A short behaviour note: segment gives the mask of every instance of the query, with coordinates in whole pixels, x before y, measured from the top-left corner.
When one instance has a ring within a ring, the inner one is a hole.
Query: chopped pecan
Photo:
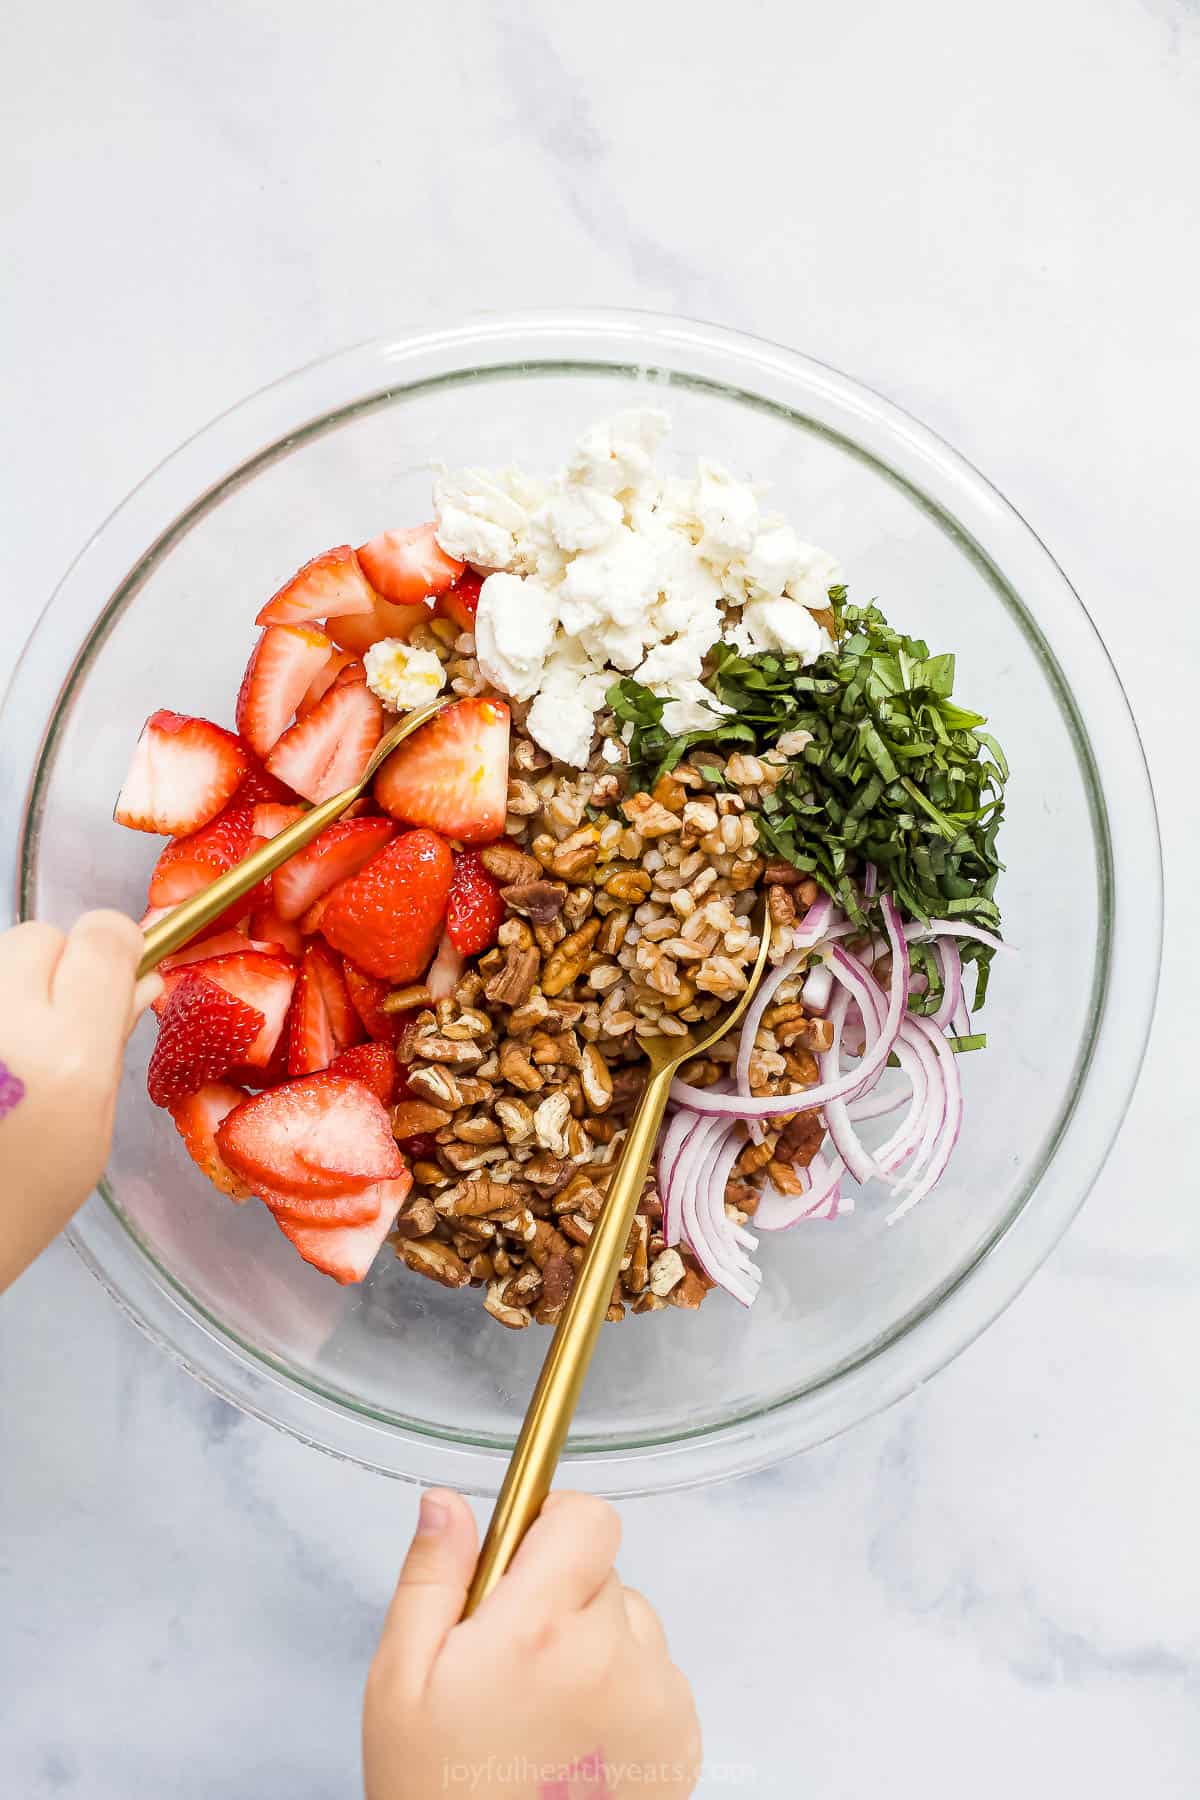
[[[574,1283],[575,1269],[568,1256],[560,1252],[555,1252],[549,1256],[542,1270],[543,1298],[547,1305],[554,1308],[560,1308],[568,1298]]]
[[[428,987],[424,984],[415,984],[406,987],[393,990],[387,994],[381,1002],[382,1010],[388,1014],[430,1007],[432,1003],[432,996]]]
[[[560,1219],[560,1228],[564,1235],[574,1243],[580,1245],[586,1244],[591,1235],[593,1227],[590,1223],[577,1214],[567,1214]]]
[[[645,1072],[643,1068],[626,1066],[617,1070],[613,1077],[611,1106],[616,1110],[628,1110],[640,1096],[645,1082]]]
[[[511,885],[501,889],[501,896],[510,909],[537,924],[548,924],[562,911],[567,893],[565,885],[559,882],[535,880],[527,883]]]
[[[553,1209],[556,1214],[577,1213],[590,1222],[598,1218],[603,1206],[603,1195],[593,1182],[588,1171],[581,1170],[574,1174],[561,1190],[553,1198]]]
[[[687,797],[685,788],[671,773],[664,773],[659,778],[652,791],[652,799],[671,812],[678,812],[682,810]]]
[[[539,952],[531,943],[527,948],[515,943],[506,946],[504,962],[485,982],[484,992],[491,1002],[512,1007],[519,1007],[528,999],[537,977],[540,960]]]
[[[436,1163],[422,1159],[413,1162],[412,1171],[414,1182],[420,1187],[442,1187],[448,1182],[449,1178],[444,1170]]]
[[[789,888],[778,883],[767,888],[767,901],[770,920],[774,924],[784,926],[792,925],[796,919],[795,905]]]
[[[578,882],[586,879],[594,867],[597,855],[599,834],[596,826],[589,824],[574,832],[555,848],[550,865],[553,874],[560,879],[571,882]]]
[[[648,1282],[650,1291],[661,1298],[670,1294],[678,1284],[684,1280],[687,1272],[679,1252],[671,1247],[663,1250],[654,1260],[649,1269]]]
[[[510,1041],[502,1046],[500,1051],[499,1074],[503,1081],[523,1092],[537,1092],[544,1084],[544,1077],[531,1061],[526,1051],[521,1045]]]
[[[495,1112],[510,1146],[527,1142],[533,1136],[533,1115],[531,1109],[521,1100],[509,1096],[496,1101]]]
[[[672,1287],[667,1297],[669,1304],[689,1310],[697,1310],[701,1304],[708,1289],[702,1277],[695,1271],[687,1270],[680,1281]]]
[[[535,941],[543,956],[549,956],[567,935],[567,927],[562,917],[557,917],[545,924],[534,924],[533,929]]]
[[[526,1265],[514,1276],[509,1279],[502,1296],[505,1304],[514,1307],[532,1306],[542,1295],[542,1275],[535,1265]]]
[[[622,802],[621,809],[631,826],[645,839],[653,839],[680,831],[682,823],[681,818],[673,813],[648,793],[636,793]]]
[[[396,1246],[398,1256],[408,1267],[448,1287],[457,1288],[466,1285],[470,1279],[467,1267],[451,1246],[429,1237],[410,1241],[401,1239]]]
[[[563,1185],[573,1172],[571,1165],[566,1159],[545,1150],[539,1150],[521,1167],[524,1178],[539,1188],[545,1188],[553,1192]]]
[[[595,946],[597,953],[605,957],[615,956],[624,944],[625,935],[632,923],[632,911],[626,907],[622,906],[607,914]]]
[[[650,874],[643,870],[630,868],[618,871],[609,876],[604,884],[604,891],[621,901],[636,905],[645,900],[651,891],[652,882]]]
[[[663,1310],[667,1302],[646,1288],[632,1304],[631,1311],[635,1314],[641,1314]]]
[[[554,1035],[542,1032],[534,1034],[529,1045],[533,1063],[538,1066],[561,1065],[572,1067],[580,1066],[581,1054],[578,1042],[572,1031],[565,1031]]]
[[[624,1287],[632,1294],[640,1294],[648,1285],[648,1260],[649,1222],[643,1215],[636,1215],[633,1221],[628,1243],[629,1263],[623,1274]]]
[[[561,1158],[569,1155],[566,1137],[566,1127],[570,1114],[570,1104],[567,1095],[560,1090],[547,1095],[534,1112],[534,1133],[538,1142],[544,1149]]]
[[[461,1173],[470,1172],[484,1167],[503,1158],[507,1153],[506,1148],[500,1144],[479,1148],[469,1143],[453,1141],[439,1144],[439,1154],[452,1168]]]
[[[503,1298],[505,1282],[501,1279],[496,1279],[488,1284],[483,1304],[486,1311],[500,1323],[511,1329],[521,1329],[529,1325],[532,1315],[527,1308],[510,1306]]]
[[[432,1134],[449,1124],[452,1117],[452,1113],[423,1100],[403,1100],[392,1108],[391,1120],[393,1135],[401,1140],[420,1135]]]
[[[592,917],[577,931],[569,935],[553,953],[546,963],[542,977],[542,987],[545,994],[552,997],[561,993],[572,985],[585,966],[589,952],[600,930],[602,922],[599,917]]]
[[[465,1103],[460,1084],[451,1071],[438,1065],[425,1066],[417,1065],[407,1077],[409,1087],[414,1093],[438,1107],[453,1111]]]
[[[577,930],[592,911],[595,897],[591,887],[576,886],[570,890],[563,911],[563,918],[568,930]]]
[[[436,1030],[418,1035],[413,1045],[414,1055],[429,1063],[445,1063],[457,1068],[463,1067],[474,1068],[483,1060],[484,1051],[473,1038],[458,1039],[448,1037]]]
[[[605,1322],[619,1322],[624,1319],[626,1310],[622,1301],[611,1301],[604,1315]]]
[[[513,886],[539,881],[541,868],[534,859],[515,847],[505,843],[496,843],[482,848],[479,853],[481,864],[502,886]]]
[[[476,1113],[454,1120],[453,1129],[456,1137],[459,1141],[478,1146],[488,1146],[502,1142],[504,1135],[499,1123],[485,1113]]]
[[[766,1167],[767,1175],[776,1189],[784,1195],[797,1196],[805,1191],[805,1184],[795,1172],[791,1165],[774,1158]]]
[[[474,1218],[493,1217],[519,1209],[524,1199],[523,1191],[518,1184],[501,1184],[486,1176],[476,1176],[462,1184],[457,1192],[452,1210],[456,1218]]]
[[[437,1222],[437,1214],[431,1199],[424,1195],[416,1195],[396,1220],[395,1231],[398,1237],[415,1238],[427,1236],[434,1228]]]
[[[567,1255],[568,1244],[555,1225],[546,1219],[536,1218],[534,1232],[528,1242],[528,1253],[539,1268],[543,1268],[552,1255]]]

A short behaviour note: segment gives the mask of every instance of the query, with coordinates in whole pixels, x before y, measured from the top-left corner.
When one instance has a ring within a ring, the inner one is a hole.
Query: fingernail
[[[422,1496],[419,1511],[418,1530],[423,1533],[437,1533],[443,1531],[449,1523],[450,1513],[445,1501],[434,1493],[427,1493]]]

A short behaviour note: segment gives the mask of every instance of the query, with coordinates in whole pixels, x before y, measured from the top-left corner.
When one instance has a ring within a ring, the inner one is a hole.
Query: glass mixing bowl
[[[1011,1300],[1063,1231],[1096,1176],[1129,1099],[1149,1026],[1159,957],[1160,865],[1153,801],[1138,737],[1115,673],[1077,597],[1043,545],[993,488],[927,429],[851,380],[787,350],[702,324],[598,312],[480,320],[356,348],[298,372],[249,399],[192,438],[138,488],[89,544],[54,595],[18,669],[0,718],[2,847],[17,912],[63,922],[100,903],[140,912],[156,841],[112,825],[112,804],[142,719],[160,705],[229,722],[260,601],[315,550],[428,516],[431,461],[553,467],[588,423],[648,401],[671,411],[675,457],[708,453],[763,482],[802,536],[841,555],[854,596],[878,596],[894,623],[958,654],[958,694],[989,717],[1012,762],[1002,899],[1007,934],[1021,954],[998,960],[984,1019],[992,1048],[965,1058],[966,1122],[948,1178],[914,1213],[889,1230],[884,1196],[865,1196],[853,1217],[762,1239],[763,1293],[749,1313],[718,1293],[696,1315],[673,1309],[604,1331],[565,1458],[564,1480],[606,1494],[668,1489],[754,1469],[827,1437],[907,1392],[967,1344]],[[189,1163],[168,1116],[148,1104],[143,1073],[152,1027],[143,1022],[127,1059],[108,1174],[70,1232],[79,1253],[133,1319],[226,1399],[320,1447],[396,1476],[494,1492],[548,1340],[539,1328],[512,1334],[486,1319],[476,1292],[448,1293],[381,1255],[364,1286],[341,1289],[301,1262],[261,1206],[231,1207]]]

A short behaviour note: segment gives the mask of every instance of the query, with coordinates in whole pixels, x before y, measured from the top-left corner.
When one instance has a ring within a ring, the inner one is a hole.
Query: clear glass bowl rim
[[[983,558],[1008,591],[1069,704],[1094,777],[1093,818],[1109,872],[1109,955],[1089,1060],[1054,1150],[1035,1187],[970,1266],[916,1316],[850,1366],[797,1396],[743,1420],[664,1443],[566,1452],[564,1479],[612,1496],[690,1486],[761,1468],[833,1435],[909,1393],[972,1342],[1018,1293],[1068,1226],[1101,1169],[1136,1084],[1153,1015],[1161,948],[1162,872],[1154,798],[1137,729],[1113,665],[1082,603],[1039,537],[985,478],[930,430],[868,388],[798,352],[712,324],[644,313],[589,309],[486,316],[364,343],[309,364],[249,396],[186,441],[135,488],[84,547],[47,604],[0,703],[0,767],[11,772],[0,795],[0,880],[20,917],[26,845],[36,840],[37,818],[29,805],[63,695],[119,600],[142,581],[216,489],[252,477],[256,468],[324,420],[383,402],[390,391],[448,376],[575,363],[674,373],[811,421],[886,470],[957,527],[970,554]],[[505,1449],[410,1432],[323,1395],[227,1336],[173,1283],[160,1280],[116,1209],[97,1194],[67,1232],[76,1251],[130,1318],[208,1387],[247,1412],[325,1451],[403,1480],[451,1482],[467,1492],[493,1493],[504,1471]],[[1056,600],[1034,625],[1019,596],[1035,590]],[[1105,731],[1092,741],[1081,716],[1103,712]],[[31,713],[45,728],[40,740],[21,721]],[[1121,1033],[1105,1033],[1106,1019],[1121,1019]]]

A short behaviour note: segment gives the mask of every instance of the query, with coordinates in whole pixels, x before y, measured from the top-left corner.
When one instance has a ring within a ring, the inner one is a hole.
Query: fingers
[[[5,1001],[31,997],[45,1000],[48,996],[52,979],[66,941],[64,934],[57,928],[39,921],[26,921],[0,934],[0,981]]]
[[[522,1543],[506,1575],[475,1616],[502,1615],[537,1630],[559,1616],[582,1609],[598,1594],[612,1571],[620,1539],[620,1525],[614,1509],[595,1497],[573,1493],[551,1495]]]
[[[127,1030],[127,1036],[131,1033],[144,1011],[158,999],[164,991],[164,983],[162,977],[156,972],[152,971],[138,982],[134,990]]]
[[[117,912],[101,911],[84,914],[69,934],[51,984],[51,1002],[69,1015],[81,1054],[105,1066],[115,1062],[128,1031],[137,968],[144,946],[141,932],[133,921]]]
[[[435,1489],[423,1494],[417,1530],[406,1558],[386,1620],[380,1647],[391,1667],[410,1691],[419,1692],[450,1630],[459,1621],[477,1558],[478,1540],[473,1513],[463,1497],[447,1490]]]
[[[641,1593],[634,1589],[622,1588],[622,1597],[629,1628],[636,1641],[646,1649],[667,1655],[668,1647],[665,1631],[654,1609]]]

